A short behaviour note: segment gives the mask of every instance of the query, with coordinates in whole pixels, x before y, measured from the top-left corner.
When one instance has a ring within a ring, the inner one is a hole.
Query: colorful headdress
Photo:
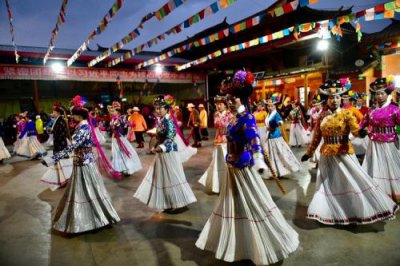
[[[318,95],[315,95],[312,101],[312,102],[315,106],[315,104],[320,104],[326,101],[320,97],[322,96]]]
[[[154,106],[163,107],[170,107],[174,104],[174,100],[173,96],[169,95],[164,95],[166,96],[160,95],[154,99],[153,104]]]
[[[253,84],[255,79],[253,75],[250,71],[240,70],[234,74],[234,76],[232,82],[225,87],[221,88],[222,93],[233,95],[233,96],[246,98],[250,96],[253,91],[252,83]]]
[[[83,118],[87,118],[89,110],[83,107],[86,103],[87,102],[86,99],[78,95],[72,99],[72,104],[71,108],[72,114],[82,116]]]
[[[377,79],[373,82],[370,85],[370,91],[373,93],[375,93],[380,90],[385,90],[386,93],[391,93],[395,88],[394,77],[390,76],[389,77],[385,77]]]
[[[269,105],[275,105],[280,103],[281,101],[281,94],[279,93],[274,93],[268,100],[267,98],[266,104]]]
[[[341,78],[343,79],[335,80],[329,80],[325,81],[325,83],[320,86],[319,90],[320,94],[329,96],[332,95],[341,95],[348,92],[351,88],[351,83],[349,79],[347,78]]]
[[[112,103],[112,107],[117,110],[120,110],[121,108],[121,104],[117,101],[113,101]]]
[[[215,104],[222,103],[227,104],[227,100],[228,100],[226,96],[216,95],[214,98],[214,102]]]
[[[59,101],[55,101],[53,105],[53,111],[56,111],[60,113],[64,112],[64,109]]]
[[[155,97],[153,101],[153,106],[159,107],[160,105],[161,107],[161,103],[164,97],[163,95],[158,95],[160,96]]]

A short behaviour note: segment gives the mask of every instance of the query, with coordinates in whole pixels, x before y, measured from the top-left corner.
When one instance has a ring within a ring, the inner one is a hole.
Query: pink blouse
[[[216,134],[214,142],[216,144],[226,143],[227,141],[226,139],[227,127],[233,116],[230,112],[226,111],[222,112],[224,113],[216,112],[214,115],[214,125],[216,129]]]
[[[365,115],[360,125],[361,128],[370,127],[369,137],[372,141],[383,142],[394,142],[397,138],[396,130],[395,129],[396,125],[400,125],[400,108],[388,102],[381,107],[371,107]]]

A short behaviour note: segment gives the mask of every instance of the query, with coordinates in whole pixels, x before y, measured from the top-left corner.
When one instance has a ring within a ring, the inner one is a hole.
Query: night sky
[[[49,42],[51,32],[54,27],[62,1],[58,0],[9,0],[13,15],[15,36],[17,45],[24,46],[47,47]],[[86,39],[89,33],[96,28],[100,20],[110,8],[114,0],[69,0],[66,12],[66,23],[61,26],[56,42],[56,48],[66,48],[77,49]],[[105,31],[93,40],[89,47],[96,48],[97,43],[106,47],[111,46],[136,27],[139,21],[144,15],[161,7],[167,0],[126,0],[122,8]],[[175,43],[179,42],[196,33],[221,22],[226,16],[229,23],[236,22],[270,6],[275,0],[239,0],[231,6],[209,17],[176,35],[170,35],[167,39],[152,47],[151,50],[158,51]],[[161,21],[154,18],[145,24],[140,37],[128,44],[125,48],[133,48],[164,32],[210,4],[216,0],[189,0]],[[333,1],[321,0],[310,8],[332,10],[341,6],[348,7],[354,4],[354,12],[374,6],[389,1],[371,0],[361,0],[355,1],[337,0]],[[11,40],[6,9],[4,0],[0,0],[0,44],[11,45]],[[362,23],[362,32],[373,32],[378,31],[390,24],[390,20],[382,20]]]

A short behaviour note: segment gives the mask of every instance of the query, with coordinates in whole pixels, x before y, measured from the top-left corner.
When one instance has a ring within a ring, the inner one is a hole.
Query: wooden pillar
[[[36,114],[40,114],[40,103],[39,98],[38,87],[37,80],[34,80],[34,105]]]
[[[308,75],[309,74],[305,73],[304,78],[304,105],[306,106],[304,106],[307,111],[308,107]]]

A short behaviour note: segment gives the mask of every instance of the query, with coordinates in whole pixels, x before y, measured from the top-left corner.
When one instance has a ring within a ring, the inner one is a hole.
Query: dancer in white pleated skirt
[[[309,143],[309,138],[303,124],[303,117],[302,112],[300,108],[297,103],[292,103],[293,109],[290,113],[290,116],[292,120],[290,127],[289,140],[289,145],[293,147],[299,146],[297,147],[299,147],[308,143]]]
[[[88,122],[88,110],[83,107],[83,102],[79,95],[73,99],[74,106],[72,113],[77,124],[75,131],[72,137],[72,144],[67,146],[65,149],[55,154],[51,157],[45,157],[43,163],[48,166],[54,165],[54,163],[74,152],[74,160],[73,173],[71,179],[66,188],[63,196],[57,206],[53,219],[53,229],[63,233],[72,234],[81,233],[101,228],[117,222],[121,220],[112,204],[111,198],[107,191],[103,181],[103,177],[96,163],[96,159],[93,153],[92,130]]]
[[[25,119],[27,123],[26,124],[23,131],[21,133],[19,137],[21,141],[21,142],[19,146],[16,151],[17,155],[27,157],[32,159],[34,158],[43,156],[47,154],[46,150],[40,142],[38,141],[36,128],[34,122],[27,116],[26,115]]]
[[[73,168],[73,159],[67,156],[65,158],[61,158],[53,165],[51,165],[41,179],[41,182],[47,184],[52,191],[65,186],[71,177]],[[53,106],[53,116],[55,119],[50,131],[54,137],[53,154],[56,154],[61,151],[65,149],[70,143],[69,139],[71,138],[67,121],[62,115],[66,113],[64,109],[59,102],[55,102]]]
[[[400,108],[392,103],[389,96],[394,89],[394,85],[386,78],[382,78],[377,80],[370,85],[370,90],[375,96],[377,103],[377,107],[371,107],[361,123],[360,126],[364,128],[371,128],[369,135],[370,141],[367,149],[362,167],[373,179],[394,201],[400,204],[400,153],[394,144],[397,140],[396,127],[400,125]]]
[[[113,102],[113,117],[110,124],[113,130],[113,134],[111,142],[112,166],[117,171],[126,175],[131,175],[136,172],[142,169],[142,165],[137,153],[135,150],[126,138],[123,133],[124,123],[125,123],[122,116],[120,116],[120,106],[118,102]]]
[[[204,186],[208,192],[219,193],[220,189],[220,179],[226,176],[227,170],[227,166],[225,160],[226,155],[227,151],[226,141],[226,132],[228,124],[232,120],[233,116],[230,111],[227,111],[227,98],[222,96],[217,96],[214,98],[214,102],[217,106],[217,111],[214,115],[214,125],[216,129],[216,135],[214,141],[214,146],[211,163],[205,172],[201,177],[198,182]]]
[[[242,104],[240,98],[235,98],[235,108],[239,115],[228,127],[227,137],[228,141],[228,152],[227,156],[228,172],[222,181],[220,193],[215,206],[196,242],[198,248],[214,252],[216,258],[229,262],[238,261],[247,259],[258,265],[272,264],[284,259],[297,249],[299,245],[298,234],[286,221],[283,215],[273,201],[267,188],[264,183],[260,174],[267,175],[267,167],[264,161],[263,153],[254,117]],[[247,97],[251,94],[252,88],[250,84],[245,84],[236,89],[229,88],[228,92],[234,95],[239,94],[242,98]]]
[[[7,148],[4,143],[2,138],[0,136],[0,161],[2,161],[6,159],[11,158],[11,156]]]
[[[328,106],[332,114],[326,113],[326,116],[321,116],[315,129],[317,131],[311,144],[306,154],[302,157],[302,161],[309,159],[323,136],[324,142],[321,148],[321,155],[319,163],[319,168],[317,176],[316,190],[307,212],[307,218],[316,220],[325,224],[367,224],[379,221],[393,218],[397,209],[397,205],[385,193],[379,185],[368,174],[360,165],[354,153],[354,150],[349,140],[349,136],[350,130],[353,135],[363,137],[368,133],[364,130],[360,130],[355,117],[350,111],[339,108],[341,99],[340,94],[345,92],[349,89],[349,85],[343,81],[328,81],[320,87],[320,92],[328,95]]]
[[[170,106],[170,102],[159,97],[154,100],[154,105],[160,107],[161,119],[157,126],[157,138],[158,142],[155,148],[156,154],[153,162],[140,185],[133,196],[151,208],[162,210],[179,209],[197,201],[183,171],[183,167],[177,152],[177,146],[174,142],[176,131],[174,124],[168,113]]]
[[[269,116],[267,117],[266,122],[268,131],[268,135],[266,144],[264,147],[267,152],[278,177],[288,175],[301,169],[301,164],[295,156],[290,148],[283,138],[279,127],[283,124],[283,120],[277,111],[275,106],[278,102],[271,99],[267,100],[267,107],[269,112]],[[273,173],[269,173],[269,177],[271,177]]]

